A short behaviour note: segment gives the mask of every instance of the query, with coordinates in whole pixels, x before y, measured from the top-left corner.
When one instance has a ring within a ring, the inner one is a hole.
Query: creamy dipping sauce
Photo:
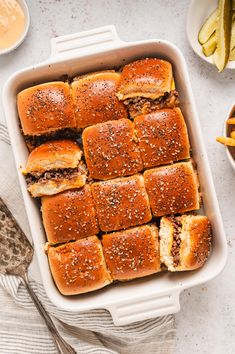
[[[23,11],[19,3],[15,0],[0,0],[0,50],[5,49],[11,47],[15,43],[16,43],[21,36],[25,28],[25,16]]]

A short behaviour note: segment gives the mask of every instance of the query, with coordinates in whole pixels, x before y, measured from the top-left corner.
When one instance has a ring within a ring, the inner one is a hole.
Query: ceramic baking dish
[[[89,31],[56,38],[51,40],[51,55],[49,59],[42,63],[17,72],[11,76],[5,85],[3,92],[3,103],[23,197],[44,286],[50,300],[59,308],[70,311],[83,311],[100,308],[109,310],[116,325],[122,325],[158,316],[174,313],[180,310],[179,295],[185,289],[203,283],[213,278],[220,273],[226,263],[227,249],[225,236],[217,199],[202,137],[199,120],[196,110],[185,61],[183,56],[177,47],[165,40],[148,40],[139,42],[127,43],[120,40],[113,25]],[[204,267],[196,271],[173,274],[166,272],[137,280],[129,282],[114,284],[101,290],[88,294],[70,297],[66,297],[60,294],[53,281],[48,264],[47,257],[44,252],[44,244],[46,240],[37,203],[28,194],[24,177],[20,174],[20,167],[25,165],[28,153],[25,143],[20,131],[19,123],[16,106],[16,95],[20,90],[38,83],[59,79],[62,75],[67,74],[72,77],[77,74],[111,68],[117,68],[124,64],[143,57],[159,57],[170,61],[173,65],[174,75],[180,96],[181,108],[186,119],[193,151],[193,157],[197,164],[204,204],[204,212],[211,220],[214,233],[212,254]]]

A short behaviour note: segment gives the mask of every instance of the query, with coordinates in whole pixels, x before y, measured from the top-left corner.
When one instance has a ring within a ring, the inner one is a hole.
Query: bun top
[[[155,99],[163,95],[171,90],[172,86],[173,79],[172,68],[171,64],[167,61],[155,58],[147,58],[145,59],[138,60],[124,66],[121,75],[120,81],[118,87],[118,91],[117,95],[120,100],[124,100],[128,98],[140,97],[144,97],[148,98]]]
[[[211,225],[209,220],[206,216],[196,215],[182,215],[180,218],[182,225],[180,255],[181,265],[177,268],[180,270],[185,270],[189,269],[191,270],[196,269],[202,266],[205,262],[208,257],[210,250],[211,243],[212,233]],[[190,238],[187,236],[190,235]]]
[[[148,194],[153,215],[157,217],[177,213],[182,213],[188,211],[200,209],[200,195],[198,189],[198,180],[196,172],[191,161],[189,162],[181,162],[144,171],[145,186]]]
[[[118,120],[110,121],[103,123],[97,124],[91,127],[87,127],[83,132],[82,138],[83,142],[84,152],[88,169],[91,177],[95,179],[106,180],[116,177],[134,174],[142,170],[143,167],[139,150],[136,140],[134,125],[129,119],[120,119]]]
[[[33,174],[36,173],[43,173],[50,170],[57,169],[72,168],[76,168],[81,160],[82,152],[76,143],[70,140],[56,140],[54,141],[50,141],[39,146],[34,149],[30,154],[27,161],[26,170],[22,173],[26,174],[29,173]]]
[[[186,124],[185,123],[184,118],[179,108],[172,109],[168,108],[164,108],[148,114],[139,116],[134,119],[135,127],[139,141],[139,144],[141,155],[145,168],[149,168],[164,164],[168,164],[180,160],[186,159],[190,157],[190,148]]]
[[[132,226],[140,225],[146,223],[151,220],[152,217],[150,209],[148,197],[144,185],[144,179],[142,175],[133,175],[135,176],[118,178],[111,180],[93,183],[91,187],[93,197],[96,211],[100,228],[103,231],[113,231],[121,229],[126,229]]]
[[[75,128],[76,126],[72,97],[68,83],[61,82],[51,82],[31,87],[20,92],[17,97],[17,101],[18,111],[24,135],[36,136],[48,133],[65,128]]]
[[[119,101],[116,96],[118,83],[120,78],[120,74],[113,71],[103,71],[94,73],[78,77],[72,84],[72,91],[74,103],[76,119],[78,128],[84,128],[88,126],[114,119],[127,118],[127,111],[123,103]]]
[[[55,247],[48,246],[48,257],[51,270],[56,284],[61,293],[65,295],[72,295],[79,294],[99,289],[112,282],[112,280],[106,267],[100,241],[96,236],[93,236]]]
[[[99,231],[95,210],[92,198],[90,186],[86,184],[83,188],[73,189],[51,196],[44,196],[41,201],[42,203],[41,211],[42,211],[43,222],[46,232],[48,241],[51,243],[60,243],[75,240],[97,234]]]
[[[122,280],[131,279],[144,276],[160,271],[160,262],[158,238],[158,230],[156,226],[151,224],[109,234],[106,234],[102,236],[103,249],[107,265],[111,273],[113,279]]]

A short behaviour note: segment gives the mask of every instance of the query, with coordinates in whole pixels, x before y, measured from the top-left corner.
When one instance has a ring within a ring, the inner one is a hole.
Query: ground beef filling
[[[173,240],[171,252],[173,259],[173,263],[174,267],[175,267],[179,266],[180,262],[180,248],[181,240],[180,235],[182,228],[182,224],[179,219],[180,218],[175,217],[171,217],[169,218],[172,223],[173,223],[174,229]]]
[[[81,135],[79,130],[68,128],[46,134],[39,136],[33,136],[25,135],[24,137],[27,145],[30,151],[34,149],[36,147],[46,142],[51,140],[64,139],[70,139],[75,140],[78,144],[81,143]]]
[[[56,169],[44,172],[43,174],[36,174],[38,173],[32,174],[27,174],[26,177],[26,182],[28,187],[35,183],[39,182],[42,183],[48,180],[69,179],[67,180],[72,179],[78,175],[78,174],[83,175],[87,175],[87,171],[85,165],[81,162],[77,168]]]
[[[172,90],[170,93],[166,93],[162,96],[154,100],[153,100],[149,98],[138,97],[127,99],[124,102],[125,105],[127,105],[131,116],[133,117],[140,114],[147,114],[152,112],[153,111],[164,108],[173,108],[179,106],[179,102],[178,93],[176,90]]]

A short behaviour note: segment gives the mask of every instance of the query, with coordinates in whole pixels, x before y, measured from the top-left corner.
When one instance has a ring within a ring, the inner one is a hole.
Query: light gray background
[[[139,1],[129,0],[113,1],[89,0],[83,1],[29,0],[28,2],[31,18],[31,24],[29,33],[25,42],[13,53],[0,58],[0,87],[10,74],[16,70],[41,61],[47,58],[50,52],[50,38],[55,36],[62,35],[89,29],[109,24],[114,24],[121,39],[128,41],[155,38],[166,39],[173,42],[182,50],[188,65],[190,76],[205,140],[227,236],[229,248],[229,256],[227,266],[220,276],[207,284],[188,290],[181,295],[181,312],[176,315],[177,329],[177,340],[175,354],[197,353],[230,354],[235,353],[235,252],[234,248],[235,232],[235,174],[228,162],[223,147],[215,142],[215,137],[221,134],[224,119],[230,107],[235,101],[235,71],[227,70],[221,74],[217,73],[215,68],[204,62],[194,54],[188,44],[185,31],[187,10],[190,1],[178,0],[165,0]],[[4,120],[1,104],[0,106],[0,119]]]

